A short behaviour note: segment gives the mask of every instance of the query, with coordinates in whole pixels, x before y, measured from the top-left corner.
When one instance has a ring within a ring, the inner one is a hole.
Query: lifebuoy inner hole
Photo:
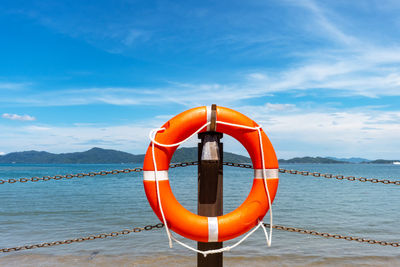
[[[233,211],[243,203],[249,194],[252,186],[254,173],[253,169],[248,169],[224,166],[223,173],[223,215]],[[179,202],[183,206],[188,210],[197,215],[198,188],[197,182],[198,166],[189,166],[184,168],[175,168],[169,170],[169,179],[172,191],[175,197]],[[245,157],[250,158],[245,148],[234,138],[226,134],[225,133],[221,141],[224,147],[225,157],[222,161],[231,161],[233,157],[229,152],[232,151]],[[200,141],[196,136],[191,138],[182,146],[177,149],[184,147],[195,147]],[[244,159],[242,163],[251,164],[251,161],[245,162]]]

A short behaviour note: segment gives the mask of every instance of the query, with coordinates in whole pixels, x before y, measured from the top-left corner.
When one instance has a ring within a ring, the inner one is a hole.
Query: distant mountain
[[[336,160],[330,158],[316,157],[297,157],[290,159],[286,160],[282,159],[279,159],[279,163],[284,163],[282,164],[289,163],[306,163],[331,164],[337,164],[350,163],[348,162]]]
[[[108,149],[96,148],[96,147],[84,152],[65,153],[57,154],[41,151],[32,151],[16,152],[10,153],[0,157],[0,163],[37,163],[42,164],[53,163],[61,163],[66,164],[71,163],[85,163],[89,164],[102,163],[136,163],[143,162],[144,155],[134,155],[129,153]]]
[[[98,148],[96,147],[87,151],[81,152],[55,154],[43,151],[29,151],[9,153],[0,157],[0,163],[5,163],[52,164],[90,164],[113,163],[138,163],[142,164],[144,159],[144,154],[139,154],[137,155],[115,150]],[[372,161],[366,159],[358,158],[340,159],[332,157],[297,157],[288,160],[280,159],[279,163],[283,164],[300,163],[333,164],[353,163],[390,164],[397,160],[376,160]],[[197,147],[192,147],[190,148],[179,148],[174,154],[171,162],[197,161],[198,156]],[[225,161],[239,163],[251,163],[251,159],[248,157],[228,152],[224,152],[223,159]]]
[[[393,164],[393,162],[400,162],[400,160],[388,160],[378,159],[376,160],[365,162],[362,163],[373,164]]]
[[[332,157],[328,157],[326,158],[332,159],[338,161],[340,161],[352,163],[366,163],[372,161],[364,158],[353,157],[349,158],[340,158]]]
[[[49,164],[90,164],[113,163],[143,163],[144,158],[144,154],[140,154],[136,155],[120,151],[108,149],[104,149],[96,147],[84,152],[65,153],[57,154],[41,151],[33,151],[15,152],[0,156],[0,163],[6,163]],[[197,161],[197,148],[180,148],[175,152],[171,162]],[[251,162],[250,158],[232,153],[224,152],[224,160],[239,163],[246,163]]]

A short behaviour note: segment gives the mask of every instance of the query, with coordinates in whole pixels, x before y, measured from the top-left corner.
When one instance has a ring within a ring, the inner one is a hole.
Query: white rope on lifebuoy
[[[149,135],[152,145],[152,156],[154,168],[155,178],[157,190],[157,198],[161,213],[163,221],[169,241],[169,247],[172,248],[173,247],[172,240],[173,240],[182,246],[187,248],[193,251],[201,254],[205,257],[209,254],[222,253],[220,252],[229,251],[239,245],[258,229],[261,226],[263,229],[268,247],[270,247],[272,243],[272,234],[273,224],[272,205],[271,200],[268,188],[266,171],[265,167],[263,146],[262,143],[261,126],[253,127],[225,122],[221,121],[216,121],[216,124],[222,124],[245,129],[256,130],[258,131],[261,155],[263,175],[263,179],[266,192],[268,198],[270,219],[270,227],[269,236],[263,221],[259,221],[257,226],[244,236],[243,238],[233,245],[218,249],[213,250],[201,251],[190,246],[182,242],[175,238],[169,229],[166,221],[162,206],[160,194],[159,189],[159,185],[157,165],[155,157],[155,152],[154,148],[156,144],[163,147],[173,147],[178,146],[185,142],[211,123],[208,121],[196,131],[187,138],[177,143],[171,144],[161,144],[155,140],[156,134],[160,131],[165,130],[165,128],[157,128],[150,131]]]

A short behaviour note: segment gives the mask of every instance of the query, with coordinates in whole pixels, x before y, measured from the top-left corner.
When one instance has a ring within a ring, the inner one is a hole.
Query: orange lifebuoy
[[[278,185],[278,162],[272,145],[262,129],[258,131],[250,128],[255,128],[259,125],[244,115],[234,110],[218,106],[216,110],[217,122],[216,131],[230,135],[239,141],[247,150],[251,158],[254,170],[254,178],[252,187],[248,197],[237,209],[227,214],[216,217],[207,217],[194,214],[183,207],[176,199],[172,193],[168,178],[169,164],[177,146],[169,147],[162,146],[156,144],[174,144],[186,139],[203,126],[200,132],[207,131],[206,123],[210,121],[210,109],[204,106],[191,109],[179,114],[171,119],[162,126],[163,130],[159,131],[153,138],[158,143],[154,144],[154,160],[151,143],[146,153],[143,167],[145,192],[152,209],[161,221],[163,221],[157,194],[157,185],[153,160],[156,162],[158,186],[162,209],[169,228],[175,232],[187,238],[201,242],[220,242],[232,239],[247,232],[261,221],[269,209],[268,190],[271,204],[276,194]],[[263,173],[267,175],[267,189],[265,187]],[[248,128],[242,128],[234,125],[242,125]],[[264,154],[264,165],[261,159]],[[260,147],[264,150],[262,155]]]

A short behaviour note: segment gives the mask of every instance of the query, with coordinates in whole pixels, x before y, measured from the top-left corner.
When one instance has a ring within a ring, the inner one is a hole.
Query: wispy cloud
[[[44,148],[57,152],[83,150],[95,145],[141,153],[146,149],[148,129],[161,125],[175,113],[191,107],[215,103],[237,109],[262,124],[276,147],[280,157],[310,155],[365,156],[358,153],[366,153],[370,157],[397,157],[392,148],[400,146],[398,140],[400,108],[391,102],[400,96],[400,45],[396,36],[380,29],[371,34],[369,11],[379,8],[381,17],[389,11],[375,1],[370,1],[364,18],[353,15],[355,3],[286,0],[288,1],[253,2],[200,10],[192,4],[176,6],[161,3],[144,16],[131,5],[125,5],[130,10],[119,17],[114,16],[121,10],[81,5],[54,5],[50,2],[29,15],[44,26],[107,51],[119,52],[121,58],[134,54],[135,60],[151,62],[148,77],[156,79],[157,83],[149,83],[121,74],[119,83],[89,80],[80,84],[80,79],[52,87],[43,80],[43,84],[0,83],[0,101],[0,106],[29,107],[70,106],[82,111],[81,105],[96,110],[113,110],[132,112],[149,109],[152,115],[144,114],[145,123],[119,125],[96,118],[102,125],[92,124],[91,117],[71,126],[58,122],[36,125],[21,125],[17,128],[0,128],[0,145],[10,150]],[[12,119],[29,120],[30,115],[4,114],[3,118]],[[226,142],[235,148],[229,151],[241,151],[242,146],[226,138]],[[85,9],[84,15],[70,16],[77,7]],[[191,78],[187,73],[193,70],[205,76]],[[386,42],[374,37],[381,33],[393,42]],[[61,17],[54,17],[54,11],[60,8],[65,11]],[[174,66],[174,70],[163,75],[165,65]],[[339,103],[340,109],[330,105],[328,101]],[[97,68],[88,70],[96,78]],[[97,14],[92,21],[88,14]],[[132,84],[149,84],[141,87]],[[294,99],[303,94],[302,100]],[[97,9],[104,13],[98,16]],[[60,108],[60,117],[65,109]],[[372,102],[376,107],[367,106]],[[371,20],[380,23],[377,18]]]
[[[31,84],[32,83],[28,83],[12,82],[0,82],[0,90],[20,90],[28,88]]]
[[[289,104],[271,103],[266,103],[265,106],[268,110],[275,111],[292,111],[297,107],[293,104]]]
[[[82,105],[94,103],[104,103],[114,105],[148,105],[164,103],[171,103],[183,105],[195,105],[207,103],[211,98],[226,104],[236,103],[241,100],[260,97],[276,92],[299,90],[325,89],[333,94],[360,95],[370,97],[375,97],[400,94],[399,80],[400,74],[400,46],[395,43],[391,45],[385,45],[349,26],[355,18],[348,20],[330,5],[310,0],[303,1],[284,1],[273,4],[275,8],[289,10],[307,18],[300,20],[291,17],[291,23],[296,22],[292,33],[288,29],[287,22],[283,19],[282,29],[289,37],[294,31],[302,36],[297,40],[283,40],[280,61],[289,58],[294,62],[284,67],[252,70],[247,77],[243,77],[244,70],[233,70],[230,75],[235,82],[209,82],[205,81],[183,83],[177,79],[172,83],[157,87],[142,88],[106,86],[99,88],[86,88],[78,89],[74,87],[69,90],[55,90],[34,94],[16,100],[31,105]],[[197,6],[190,6],[190,10],[197,10],[194,18],[213,19],[208,24],[201,20],[195,22],[208,29],[212,25],[223,25],[220,20],[226,21],[234,30],[226,31],[222,28],[215,32],[210,30],[210,40],[200,42],[201,50],[203,54],[213,50],[218,51],[237,45],[243,49],[243,53],[268,51],[271,49],[259,40],[280,39],[279,31],[266,27],[273,19],[265,20],[262,8],[269,12],[270,8],[262,4],[252,5],[247,6],[252,9],[239,21],[235,20],[236,9],[229,9],[215,18],[211,18],[217,10],[201,8]],[[54,28],[75,38],[83,38],[88,35],[95,39],[111,39],[130,47],[140,40],[150,40],[154,41],[170,39],[171,35],[162,36],[158,34],[166,34],[164,26],[156,32],[141,29],[131,15],[117,18],[106,16],[104,20],[95,20],[89,23],[87,17],[75,16],[71,19],[69,16],[53,17],[53,8],[60,8],[71,11],[66,4],[54,5],[50,3],[36,12],[26,10],[20,12],[38,20],[48,27]],[[172,8],[168,5],[160,4],[155,12],[162,12],[171,11],[185,21],[188,17],[188,6]],[[166,16],[158,20],[145,19],[140,26],[146,28],[153,29],[154,23],[162,23]],[[311,43],[299,50],[289,48],[297,41]],[[193,32],[186,30],[173,38],[191,37]],[[181,23],[171,26],[180,31],[187,28]],[[324,45],[315,44],[315,38],[325,39]],[[265,27],[253,26],[254,21],[262,22]],[[80,7],[93,13],[90,7],[84,5]],[[133,5],[126,5],[133,12],[137,12]],[[83,24],[78,34],[76,24]],[[187,43],[183,49],[187,49],[194,44]],[[64,100],[54,102],[55,98]],[[244,29],[243,20],[247,23]],[[116,8],[109,11],[116,12]]]
[[[321,108],[315,109],[304,109],[296,107],[296,111],[284,110],[271,110],[267,104],[262,106],[247,106],[239,107],[239,110],[261,123],[276,149],[279,157],[285,158],[308,155],[315,156],[329,156],[333,155],[340,156],[362,156],[372,158],[398,158],[398,156],[392,147],[400,146],[400,141],[397,136],[400,131],[400,110],[396,111],[383,111],[370,108],[325,109]]]
[[[125,87],[127,88],[114,87],[62,90],[47,92],[37,92],[25,93],[23,97],[18,95],[11,99],[7,99],[7,103],[11,103],[29,106],[62,106],[85,105],[97,103],[123,106],[130,105],[148,105],[177,104],[185,106],[192,106],[203,105],[215,101],[226,104],[230,104],[244,99],[259,96],[260,92],[255,89],[245,89],[234,85],[214,84],[196,84],[170,83],[163,87],[153,88],[135,88]]]
[[[9,152],[31,150],[44,150],[57,153],[66,152],[81,151],[89,149],[95,146],[99,146],[103,148],[114,149],[139,154],[144,154],[150,142],[148,135],[151,129],[161,126],[168,119],[161,119],[157,118],[131,124],[111,125],[97,125],[99,124],[74,126],[34,125],[27,126],[25,125],[14,126],[0,125],[0,146],[3,151]],[[187,142],[182,146],[195,146],[197,143],[197,137]]]
[[[194,106],[207,104],[215,102],[225,105],[235,105],[247,99],[262,97],[279,92],[322,90],[326,90],[326,94],[340,96],[362,96],[369,97],[392,96],[400,96],[400,66],[400,56],[396,62],[398,49],[386,49],[385,57],[379,56],[384,48],[373,49],[349,57],[339,56],[325,60],[318,59],[318,62],[306,62],[298,66],[279,71],[263,70],[251,73],[242,77],[241,81],[231,84],[211,83],[186,83],[172,82],[156,88],[107,87],[101,88],[88,88],[65,90],[56,90],[49,92],[26,92],[22,95],[16,95],[12,98],[3,98],[6,104],[10,103],[29,106],[66,106],[96,104],[95,103],[125,106],[146,105],[177,104],[184,106]],[[372,56],[376,53],[377,57]]]
[[[344,32],[344,31],[328,18],[327,13],[329,13],[329,10],[325,10],[322,8],[315,2],[311,0],[306,0],[304,1],[298,1],[294,2],[295,4],[303,7],[310,11],[314,18],[310,18],[312,22],[314,19],[314,26],[307,28],[313,32],[328,38],[336,43],[340,43],[346,45],[359,45],[360,43],[358,39],[351,35]]]
[[[22,126],[15,127],[0,125],[0,146],[3,150],[8,152],[29,150],[46,150],[52,152],[65,152],[80,151],[88,149],[94,146],[101,146],[105,148],[117,149],[130,152],[143,152],[148,144],[147,136],[150,128],[144,126],[132,125],[108,126],[87,126],[77,127],[71,126],[59,127],[50,125]]]
[[[275,147],[278,157],[283,158],[308,155],[315,156],[337,156],[341,157],[360,156],[368,158],[398,158],[398,154],[392,147],[400,147],[400,141],[397,136],[400,131],[400,111],[387,111],[377,110],[373,107],[368,108],[326,109],[321,108],[315,109],[302,108],[289,103],[267,103],[260,106],[249,105],[233,107],[261,124]],[[136,153],[144,153],[149,143],[148,134],[151,129],[159,126],[173,116],[160,116],[155,119],[136,123],[111,126],[98,125],[94,124],[90,125],[68,126],[36,125],[12,127],[0,125],[0,147],[6,152],[35,149],[56,152],[82,151],[96,146]],[[246,154],[242,145],[225,135],[223,141],[225,145],[225,150]],[[198,141],[195,137],[183,146],[195,146]]]
[[[343,95],[343,91],[348,95],[358,95],[370,97],[389,96],[400,96],[400,67],[395,65],[400,64],[400,59],[395,59],[398,55],[398,49],[385,48],[387,55],[392,54],[394,57],[387,57],[387,60],[381,57],[372,57],[374,53],[379,54],[383,48],[377,48],[355,54],[349,57],[344,55],[340,55],[327,59],[317,59],[304,63],[300,66],[277,72],[265,72],[253,73],[249,76],[250,80],[249,84],[261,91],[268,92],[278,92],[294,90],[300,90],[327,89],[333,94]]]
[[[13,120],[26,121],[32,121],[36,120],[36,118],[32,116],[28,115],[22,115],[14,114],[4,113],[3,115],[2,113],[2,118]]]

